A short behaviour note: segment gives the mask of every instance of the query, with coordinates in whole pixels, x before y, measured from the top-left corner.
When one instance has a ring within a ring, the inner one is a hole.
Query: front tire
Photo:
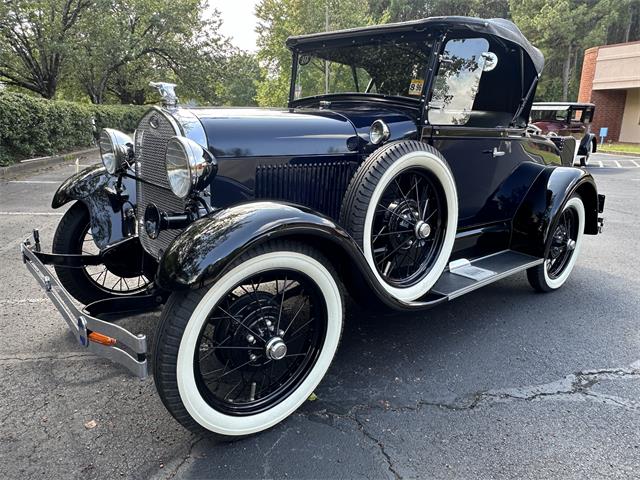
[[[532,287],[538,292],[549,292],[559,289],[568,279],[574,267],[581,248],[585,225],[585,208],[580,196],[574,195],[568,200],[559,216],[558,221],[550,238],[547,240],[548,244],[547,248],[548,252],[543,263],[527,270],[527,278]]]
[[[173,293],[163,311],[156,339],[154,366],[155,385],[165,406],[182,425],[195,432],[206,430],[226,440],[257,433],[272,427],[290,415],[311,395],[326,373],[338,347],[343,325],[343,301],[336,275],[327,259],[312,248],[294,242],[276,242],[257,247],[241,256],[215,284],[196,290]]]
[[[77,300],[85,305],[100,300],[121,296],[136,295],[144,292],[150,283],[149,278],[142,267],[128,271],[119,271],[106,265],[96,265],[82,268],[71,268],[55,266],[56,275],[66,290]],[[60,254],[99,254],[100,250],[96,246],[91,235],[90,216],[88,209],[83,203],[77,202],[66,211],[57,227],[54,237],[52,248],[53,253]]]

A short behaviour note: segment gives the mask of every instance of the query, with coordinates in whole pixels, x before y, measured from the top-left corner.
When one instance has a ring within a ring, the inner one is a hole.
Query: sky
[[[236,47],[253,52],[257,50],[256,44],[257,36],[255,29],[257,23],[257,19],[254,14],[255,6],[260,0],[209,0],[210,8],[214,8],[219,11],[223,22],[221,32],[225,36],[230,37],[232,42]]]

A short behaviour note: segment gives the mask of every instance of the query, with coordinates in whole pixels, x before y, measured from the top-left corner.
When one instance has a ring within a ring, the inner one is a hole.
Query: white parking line
[[[636,161],[632,160],[630,160],[636,167],[640,167],[640,166]]]
[[[618,161],[614,160],[614,162],[618,168],[622,168],[620,163]]]
[[[63,214],[64,213],[52,212],[0,212],[0,215],[15,216],[19,216],[23,215],[28,216],[62,216]]]
[[[40,181],[36,180],[19,180],[17,181],[9,181],[8,183],[29,184],[59,184],[62,182],[60,181],[43,181],[45,180]]]

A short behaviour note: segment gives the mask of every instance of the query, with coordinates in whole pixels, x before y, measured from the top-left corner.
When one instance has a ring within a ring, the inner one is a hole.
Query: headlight
[[[101,131],[99,139],[99,145],[102,161],[108,173],[114,174],[122,168],[129,159],[133,144],[132,139],[127,135],[117,130],[106,128]]]
[[[193,190],[198,191],[204,188],[217,171],[217,163],[214,157],[210,153],[195,142],[184,137],[172,137],[167,144],[166,157],[166,166],[169,184],[174,194],[181,198],[186,198]]]
[[[389,138],[390,134],[389,128],[386,123],[379,119],[373,122],[370,128],[369,134],[371,143],[377,145],[383,142]]]

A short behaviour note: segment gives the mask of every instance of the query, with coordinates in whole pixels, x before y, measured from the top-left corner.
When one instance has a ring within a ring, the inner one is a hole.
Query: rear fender
[[[598,214],[599,210],[597,189],[593,177],[584,170],[570,167],[547,167],[534,182],[517,211],[513,221],[511,248],[534,256],[542,257],[546,255],[548,246],[546,240],[550,231],[552,231],[565,204],[572,195],[576,193],[580,195],[585,207],[586,221],[584,234],[598,234]]]
[[[252,201],[217,211],[191,224],[172,242],[163,255],[157,273],[156,282],[159,287],[170,291],[200,288],[214,284],[239,256],[261,243],[279,238],[301,241],[322,251],[338,270],[342,281],[356,298],[367,297],[369,303],[379,300],[383,304],[395,309],[425,308],[440,301],[407,304],[389,296],[378,283],[368,266],[361,250],[354,239],[342,228],[328,218],[306,207],[273,201]]]
[[[103,166],[96,165],[87,168],[70,177],[62,183],[55,193],[52,202],[52,208],[57,209],[69,202],[75,200],[82,201],[87,207],[90,213],[92,235],[97,246],[102,249],[135,235],[136,230],[134,213],[136,198],[136,187],[135,180],[126,176],[121,177],[120,189],[118,186],[118,177],[108,174]]]

